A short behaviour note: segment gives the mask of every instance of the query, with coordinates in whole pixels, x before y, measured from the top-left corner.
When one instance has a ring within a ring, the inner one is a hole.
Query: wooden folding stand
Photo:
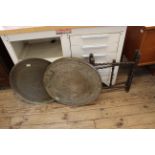
[[[140,59],[140,52],[141,51],[137,50],[134,52],[133,61],[123,62],[116,62],[116,60],[112,60],[114,61],[111,63],[96,63],[95,60],[94,55],[91,53],[89,56],[89,63],[95,67],[97,69],[102,69],[111,67],[112,68],[110,80],[110,85],[106,87],[103,88],[106,89],[112,89],[125,88],[126,91],[129,92],[132,82],[134,75],[135,72]],[[115,86],[112,85],[113,76],[114,74],[114,70],[116,66],[129,66],[128,76],[126,81],[124,82],[120,82],[122,83],[115,84]]]

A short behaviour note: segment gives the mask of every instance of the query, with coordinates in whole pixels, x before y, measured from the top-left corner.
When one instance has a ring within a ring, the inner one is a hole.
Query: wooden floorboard
[[[155,128],[155,77],[150,74],[145,68],[140,68],[137,72],[133,82],[133,84],[129,94],[122,90],[112,91],[103,90],[99,98],[95,101],[93,105],[84,106],[80,107],[70,107],[60,104],[56,103],[42,104],[29,104],[22,101],[17,98],[11,89],[5,90],[0,90],[0,128],[63,128],[68,128],[72,129],[77,128],[112,128],[131,128],[129,129],[138,128]],[[119,80],[125,79],[124,70],[121,70],[118,79]]]

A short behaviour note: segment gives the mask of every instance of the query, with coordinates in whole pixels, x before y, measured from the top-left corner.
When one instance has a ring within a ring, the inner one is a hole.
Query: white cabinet
[[[126,27],[108,27],[103,27],[85,28],[73,29],[69,32],[60,34],[55,31],[47,31],[28,33],[1,36],[2,39],[12,59],[15,64],[21,60],[28,58],[43,58],[52,61],[62,57],[79,57],[83,59],[88,60],[89,54],[93,52],[96,62],[112,62],[114,58],[118,63],[121,57],[124,40],[126,29]],[[103,82],[108,86],[110,82],[111,68],[107,68],[98,70],[101,76]],[[116,79],[118,70],[117,66],[114,71],[114,77],[112,83],[115,84]]]
[[[94,28],[88,28],[84,30],[78,29],[74,30],[70,36],[71,48],[73,58],[74,57],[79,57],[88,60],[89,54],[91,53],[94,55],[95,59],[95,61],[99,63],[104,62],[111,62],[115,59],[118,63],[120,61],[121,57],[124,40],[125,37],[126,27],[98,27]],[[98,70],[101,76],[103,82],[107,85],[111,84],[110,83],[111,71],[113,70],[110,68],[105,68],[107,69],[102,69]],[[113,84],[115,84],[118,71],[118,67],[116,67],[114,71],[114,77],[112,83]]]

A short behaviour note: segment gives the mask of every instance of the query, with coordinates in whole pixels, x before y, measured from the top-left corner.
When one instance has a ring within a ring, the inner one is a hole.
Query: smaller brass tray
[[[51,97],[49,96],[44,87],[43,82],[43,76],[46,69],[50,63],[50,62],[43,59],[37,58],[33,58],[29,59],[26,59],[21,61],[15,65],[12,69],[10,73],[10,84],[16,95],[21,99],[29,103],[48,103],[52,101]]]
[[[49,95],[55,100],[60,103],[67,104],[65,105],[78,106],[83,105],[90,104],[98,97],[100,93],[102,88],[101,79],[98,72],[94,69],[94,67],[79,58],[62,58],[55,61],[47,67],[47,68],[44,75],[43,82],[44,80],[44,85]]]

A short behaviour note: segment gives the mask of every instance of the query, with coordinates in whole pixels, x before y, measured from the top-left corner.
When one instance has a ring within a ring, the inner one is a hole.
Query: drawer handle
[[[109,46],[105,44],[103,45],[86,45],[82,46],[82,49],[92,49],[101,48],[105,48]]]
[[[105,35],[89,35],[81,36],[81,39],[89,39],[102,38],[106,38],[110,35],[106,34],[103,34]]]
[[[108,55],[102,54],[94,54],[94,57],[106,57]],[[82,57],[89,57],[89,54],[83,54]]]

